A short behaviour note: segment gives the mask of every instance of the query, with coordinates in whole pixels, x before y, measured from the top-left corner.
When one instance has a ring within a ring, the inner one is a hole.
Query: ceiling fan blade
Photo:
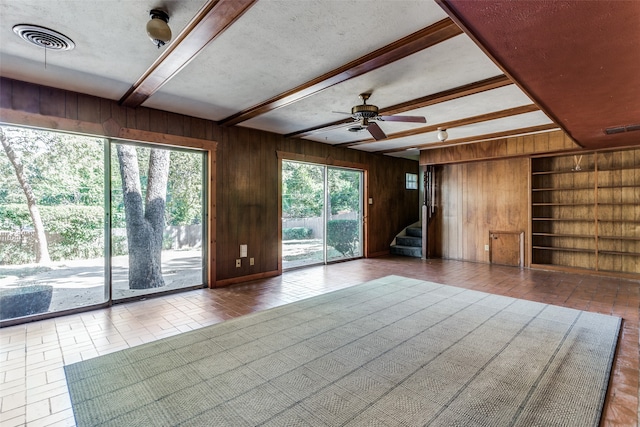
[[[380,116],[379,120],[384,121],[409,122],[422,123],[426,123],[426,118],[421,116],[404,116],[390,115],[388,116]]]
[[[387,137],[383,130],[379,127],[377,123],[373,122],[372,122],[368,124],[367,129],[374,139],[379,140],[386,139]]]

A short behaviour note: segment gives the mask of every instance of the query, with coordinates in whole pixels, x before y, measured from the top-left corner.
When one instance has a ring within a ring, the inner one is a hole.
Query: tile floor
[[[108,308],[0,329],[0,426],[73,426],[74,422],[63,366],[69,364],[223,321],[227,319],[295,301],[391,274],[406,276],[493,293],[618,316],[624,320],[602,422],[603,426],[638,426],[640,282],[614,278],[531,270],[446,260],[425,261],[409,258],[390,257],[353,261],[290,271],[280,276],[213,290],[204,289],[118,305]]]

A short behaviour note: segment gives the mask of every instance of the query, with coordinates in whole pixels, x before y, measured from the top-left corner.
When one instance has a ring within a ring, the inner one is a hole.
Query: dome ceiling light
[[[437,137],[440,142],[444,142],[448,137],[448,134],[446,130],[447,129],[439,128],[438,129]]]
[[[152,42],[159,48],[163,46],[171,40],[172,35],[171,30],[168,24],[169,20],[169,16],[165,11],[158,9],[152,9],[150,12],[150,19],[146,26],[147,33]]]

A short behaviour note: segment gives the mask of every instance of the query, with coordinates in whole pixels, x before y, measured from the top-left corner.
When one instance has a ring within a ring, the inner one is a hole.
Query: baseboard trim
[[[217,280],[214,285],[209,288],[218,288],[240,283],[246,282],[254,280],[268,278],[277,276],[281,274],[277,269],[273,271],[263,272],[250,275],[243,276],[231,278],[227,279]]]

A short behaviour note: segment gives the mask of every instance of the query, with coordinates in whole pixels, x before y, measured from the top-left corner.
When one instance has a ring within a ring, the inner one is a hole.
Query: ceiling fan
[[[374,105],[366,104],[372,93],[363,93],[358,96],[362,99],[363,103],[352,107],[351,113],[337,112],[334,113],[346,114],[350,115],[358,124],[347,129],[352,132],[357,132],[367,130],[375,140],[381,140],[388,137],[375,121],[388,121],[405,122],[426,123],[426,118],[419,116],[406,116],[380,115],[378,107]]]

